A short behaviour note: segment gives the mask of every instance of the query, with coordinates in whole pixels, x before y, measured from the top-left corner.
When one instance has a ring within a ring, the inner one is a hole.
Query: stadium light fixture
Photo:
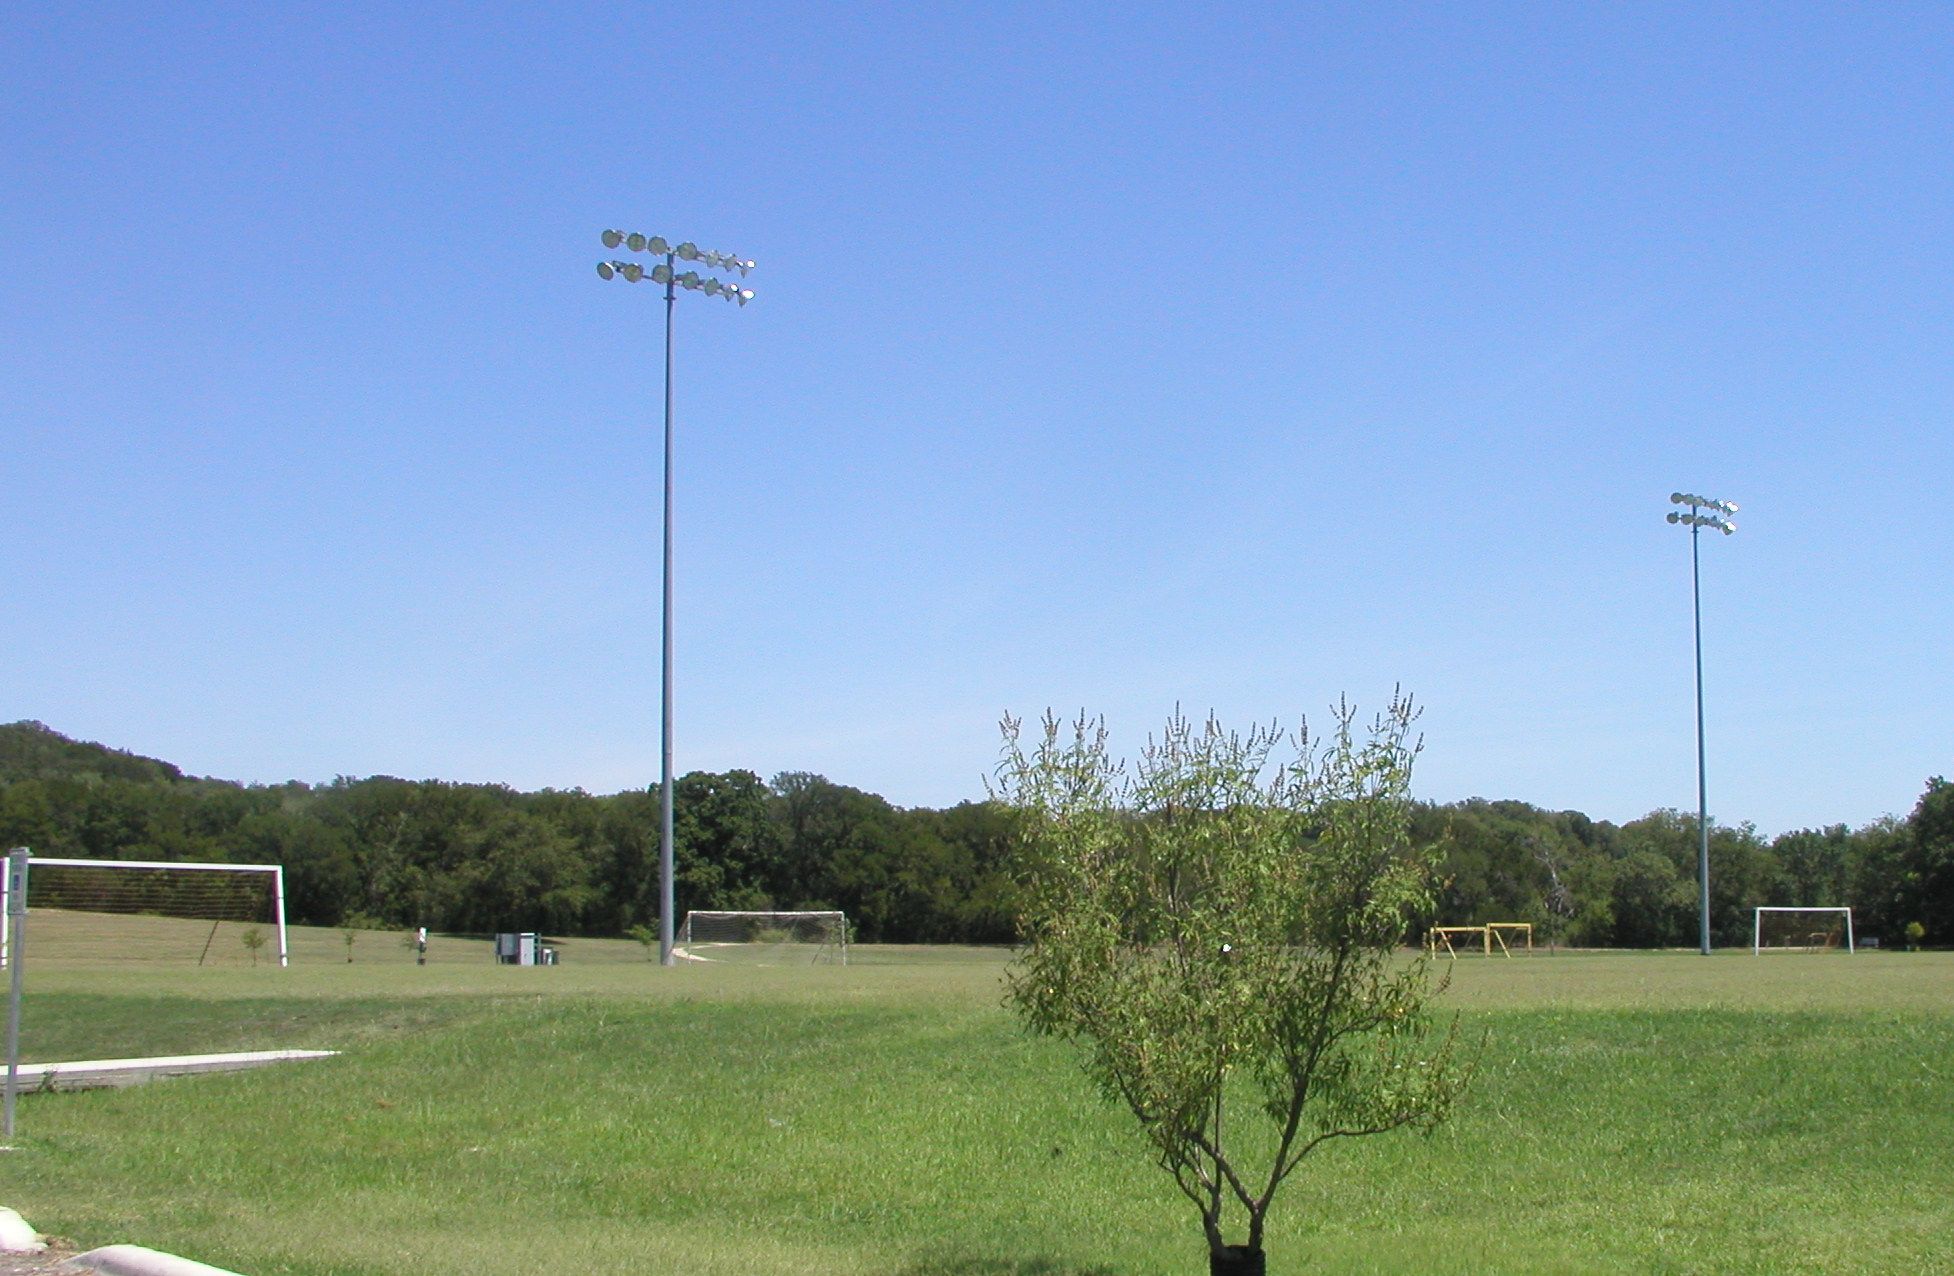
[[[1699,534],[1706,527],[1720,531],[1727,536],[1735,533],[1736,524],[1727,517],[1737,512],[1739,505],[1682,492],[1672,492],[1670,499],[1673,506],[1687,507],[1687,513],[1672,509],[1665,521],[1691,529],[1692,589],[1694,621],[1699,795],[1699,937],[1701,955],[1711,955],[1707,804],[1700,590]]]
[[[704,261],[712,269],[737,269],[742,278],[756,263],[731,254],[703,252],[689,241],[675,246],[662,237],[605,229],[599,237],[604,247],[664,258],[648,270],[637,262],[599,261],[596,272],[606,281],[620,277],[633,284],[648,278],[665,287],[665,363],[664,392],[662,635],[660,876],[659,936],[661,964],[674,965],[673,759],[673,402],[673,321],[677,291],[681,288],[723,298],[743,307],[754,297],[753,291],[690,271],[680,274],[674,269],[677,259]]]

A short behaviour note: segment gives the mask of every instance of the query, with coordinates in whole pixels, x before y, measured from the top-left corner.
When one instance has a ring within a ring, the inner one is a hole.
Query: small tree
[[[341,933],[346,952],[346,960],[350,965],[354,960],[353,949],[361,931],[379,929],[382,923],[376,918],[365,913],[356,911],[345,915],[341,922]]]
[[[245,927],[240,937],[241,942],[251,955],[251,963],[255,968],[259,951],[265,946],[267,939],[261,928],[255,925]]]
[[[1273,1196],[1308,1154],[1330,1141],[1409,1127],[1429,1131],[1445,1118],[1471,1072],[1456,1055],[1456,1025],[1433,1040],[1425,1010],[1427,964],[1397,956],[1409,914],[1431,907],[1431,857],[1408,840],[1413,705],[1397,695],[1366,738],[1358,739],[1351,708],[1339,705],[1331,738],[1318,749],[1303,731],[1292,762],[1270,769],[1268,761],[1281,736],[1273,727],[1234,735],[1211,719],[1199,730],[1177,713],[1131,775],[1108,755],[1104,722],[1080,716],[1067,733],[1047,714],[1041,739],[1027,755],[1017,720],[1006,718],[997,792],[1019,811],[1024,953],[1010,977],[1008,999],[1035,1031],[1075,1041],[1098,1088],[1135,1115],[1156,1159],[1199,1211],[1213,1272],[1261,1272],[1265,1221]],[[1240,1140],[1234,1110],[1251,1098],[1248,1120],[1266,1120],[1270,1137]],[[1246,1245],[1227,1245],[1223,1225],[1231,1213],[1246,1217]]]
[[[660,946],[660,933],[650,925],[639,923],[630,927],[627,932],[628,937],[640,943],[644,950],[648,961],[654,958],[654,950]]]

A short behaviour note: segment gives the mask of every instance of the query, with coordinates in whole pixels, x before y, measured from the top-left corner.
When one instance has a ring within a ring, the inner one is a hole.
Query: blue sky
[[[1954,401],[1954,13],[1933,5],[816,6],[19,5],[0,21],[0,413],[7,499],[0,715],[173,760],[192,772],[265,782],[377,773],[612,791],[657,780],[660,295],[596,277],[600,229],[641,230],[757,258],[748,308],[685,295],[678,312],[678,768],[816,771],[913,806],[981,797],[1003,712],[1103,711],[1129,751],[1177,704],[1235,722],[1319,715],[1341,695],[1378,706],[1400,682],[1426,705],[1421,797],[1509,797],[1619,821],[1696,802],[1688,535],[1662,521],[1675,488],[1741,502],[1740,533],[1702,544],[1712,816],[1767,832],[1907,811],[1930,775],[1953,771],[1948,416]]]

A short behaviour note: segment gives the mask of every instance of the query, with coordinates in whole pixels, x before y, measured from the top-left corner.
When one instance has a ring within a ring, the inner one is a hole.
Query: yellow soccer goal
[[[1448,957],[1456,959],[1459,947],[1476,948],[1486,956],[1491,956],[1496,946],[1503,955],[1511,958],[1513,947],[1523,945],[1529,956],[1533,949],[1531,924],[1522,922],[1492,922],[1478,925],[1456,926],[1435,926],[1428,929],[1426,937],[1426,949],[1434,958],[1442,950]]]

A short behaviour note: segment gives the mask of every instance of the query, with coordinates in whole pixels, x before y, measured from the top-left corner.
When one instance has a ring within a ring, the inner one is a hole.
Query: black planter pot
[[[1210,1250],[1210,1276],[1265,1276],[1265,1253],[1262,1249],[1245,1246],[1225,1246],[1219,1252]]]

